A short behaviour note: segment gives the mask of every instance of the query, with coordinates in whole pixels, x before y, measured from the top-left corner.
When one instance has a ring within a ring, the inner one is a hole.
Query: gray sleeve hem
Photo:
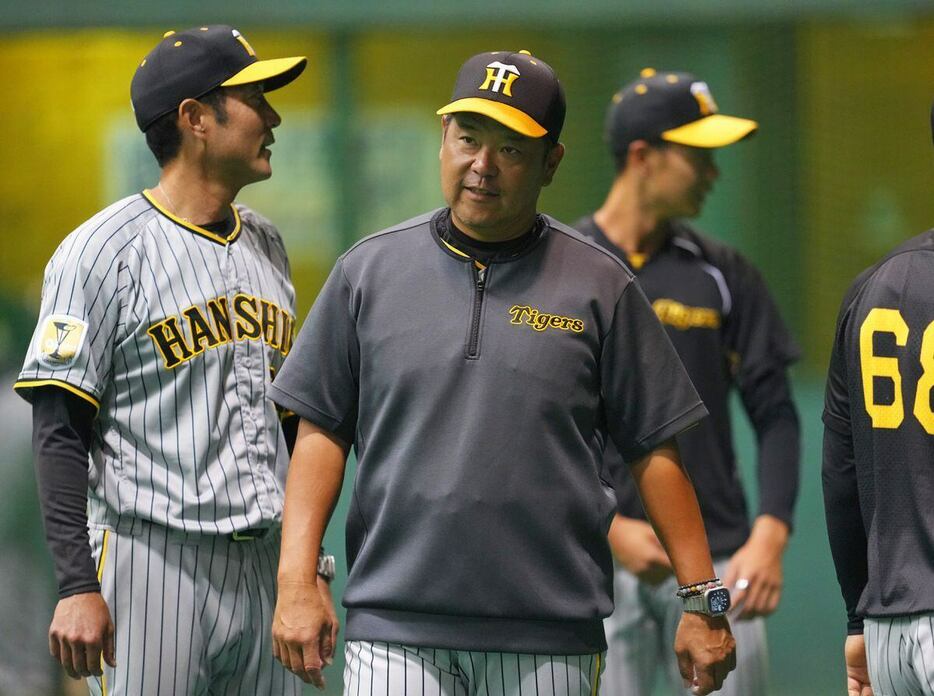
[[[341,426],[344,421],[322,412],[316,408],[273,384],[269,387],[268,397],[279,405],[293,412],[300,417],[342,438]]]
[[[650,434],[639,439],[634,447],[621,453],[625,461],[632,463],[644,456],[667,440],[694,425],[709,414],[703,403],[699,401],[680,415],[674,418]]]

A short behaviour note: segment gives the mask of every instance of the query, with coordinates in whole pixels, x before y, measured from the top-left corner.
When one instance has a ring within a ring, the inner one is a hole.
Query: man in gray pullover
[[[717,585],[694,491],[681,466],[674,436],[707,414],[648,302],[620,260],[537,209],[539,190],[550,183],[565,151],[558,139],[565,115],[564,91],[549,65],[525,52],[477,54],[461,66],[451,103],[442,108],[441,182],[447,205],[364,239],[339,258],[271,389],[270,397],[302,418],[287,484],[277,606],[272,629],[275,656],[292,671],[321,687],[321,670],[333,651],[333,624],[315,589],[317,550],[341,488],[347,452],[353,445],[359,462],[347,526],[348,562],[345,693],[401,695],[474,693],[580,695],[597,693],[606,644],[601,619],[612,611],[612,562],[606,538],[615,503],[600,477],[602,445],[610,437],[630,463],[647,512],[669,554],[689,605],[675,644],[684,676],[701,695],[718,688],[735,663],[733,638],[724,616],[729,593]]]

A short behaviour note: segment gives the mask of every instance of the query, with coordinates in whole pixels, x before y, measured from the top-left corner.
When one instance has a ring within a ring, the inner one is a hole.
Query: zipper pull
[[[478,289],[482,290],[485,282],[486,268],[479,268],[477,274],[477,285]]]

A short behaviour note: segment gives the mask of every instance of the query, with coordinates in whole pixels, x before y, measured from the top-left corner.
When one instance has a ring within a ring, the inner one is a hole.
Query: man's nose
[[[491,147],[483,146],[476,153],[472,165],[473,171],[482,177],[490,177],[495,176],[498,172],[495,161],[494,153]]]

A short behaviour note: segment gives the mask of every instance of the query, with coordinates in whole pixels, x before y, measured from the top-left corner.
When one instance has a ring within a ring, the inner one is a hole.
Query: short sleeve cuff
[[[639,439],[633,446],[621,451],[623,458],[628,462],[632,463],[644,456],[666,441],[695,425],[702,419],[708,415],[708,411],[702,402],[698,401],[696,404],[649,435]]]
[[[331,433],[348,443],[352,443],[354,439],[355,424],[349,423],[347,419],[336,418],[321,411],[315,407],[287,392],[273,383],[268,389],[268,396],[272,401],[302,418]]]
[[[20,379],[13,386],[14,391],[25,400],[32,403],[32,390],[38,387],[49,386],[54,386],[65,390],[81,398],[94,406],[96,412],[100,410],[100,403],[97,397],[82,389],[76,386],[64,381],[56,379]]]

